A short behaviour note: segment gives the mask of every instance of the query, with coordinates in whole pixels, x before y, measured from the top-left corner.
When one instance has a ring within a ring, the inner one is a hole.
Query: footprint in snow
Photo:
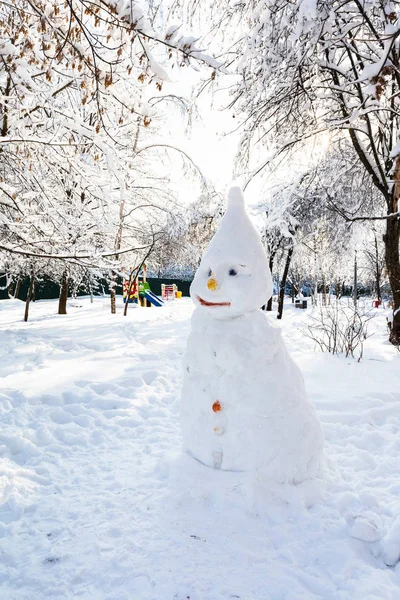
[[[148,371],[143,373],[142,376],[143,379],[147,385],[151,385],[158,375],[158,372],[154,370],[150,370]]]
[[[383,526],[381,518],[376,514],[371,511],[367,511],[359,515],[353,516],[349,515],[346,519],[347,521],[349,534],[354,538],[366,542],[374,542],[379,541],[382,537],[382,530]]]
[[[87,380],[79,380],[74,382],[74,385],[78,387],[84,388],[89,386],[91,382]]]
[[[392,567],[400,562],[400,516],[399,514],[393,522],[385,536],[382,540],[378,548],[379,554],[387,566]]]

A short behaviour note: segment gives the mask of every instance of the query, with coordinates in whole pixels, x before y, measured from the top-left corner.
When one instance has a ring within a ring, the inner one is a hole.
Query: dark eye
[[[210,268],[208,271],[208,277],[211,277],[212,274],[212,270]]]
[[[237,275],[237,271],[235,269],[231,268],[230,270],[229,268],[229,275],[231,276],[235,276]]]

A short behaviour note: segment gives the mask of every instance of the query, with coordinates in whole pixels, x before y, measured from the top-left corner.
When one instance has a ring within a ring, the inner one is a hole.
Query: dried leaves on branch
[[[189,65],[195,68],[204,63],[210,75],[222,65],[198,47],[195,38],[184,35],[177,26],[167,26],[154,4],[144,9],[137,2],[69,0],[58,2],[47,0],[16,0],[12,3],[0,1],[0,191],[0,241],[3,258],[2,268],[19,270],[29,271],[31,260],[58,260],[86,266],[112,264],[126,253],[128,262],[162,232],[163,225],[159,215],[176,209],[176,202],[169,186],[168,153],[173,147],[155,140],[153,122],[155,111],[147,102],[146,90],[149,84],[159,93],[168,77],[167,70]]]

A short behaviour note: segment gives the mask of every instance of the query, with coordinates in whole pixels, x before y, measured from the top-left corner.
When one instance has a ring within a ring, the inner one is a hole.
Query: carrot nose
[[[216,279],[212,277],[213,278],[209,278],[207,282],[207,286],[209,290],[213,290],[215,291],[218,287],[218,283]]]

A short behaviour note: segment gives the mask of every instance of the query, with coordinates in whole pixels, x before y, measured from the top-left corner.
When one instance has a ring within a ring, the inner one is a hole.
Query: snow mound
[[[296,600],[398,600],[400,585],[400,562],[395,563],[397,555],[399,505],[400,397],[398,386],[400,355],[387,343],[386,320],[381,318],[377,334],[366,341],[364,361],[358,364],[308,351],[301,333],[303,313],[287,305],[280,330],[305,375],[308,391],[322,420],[328,450],[324,478],[293,485],[272,484],[250,474],[212,470],[180,452],[179,397],[182,383],[181,360],[189,333],[192,304],[188,299],[172,302],[162,310],[138,309],[123,317],[121,305],[117,315],[109,315],[109,300],[82,298],[82,308],[69,308],[67,316],[57,316],[57,301],[37,301],[31,307],[30,323],[23,323],[23,303],[0,301],[1,344],[0,349],[0,422],[0,600],[188,600]],[[382,540],[368,543],[349,536],[347,516],[365,516],[369,510],[382,520]]]

